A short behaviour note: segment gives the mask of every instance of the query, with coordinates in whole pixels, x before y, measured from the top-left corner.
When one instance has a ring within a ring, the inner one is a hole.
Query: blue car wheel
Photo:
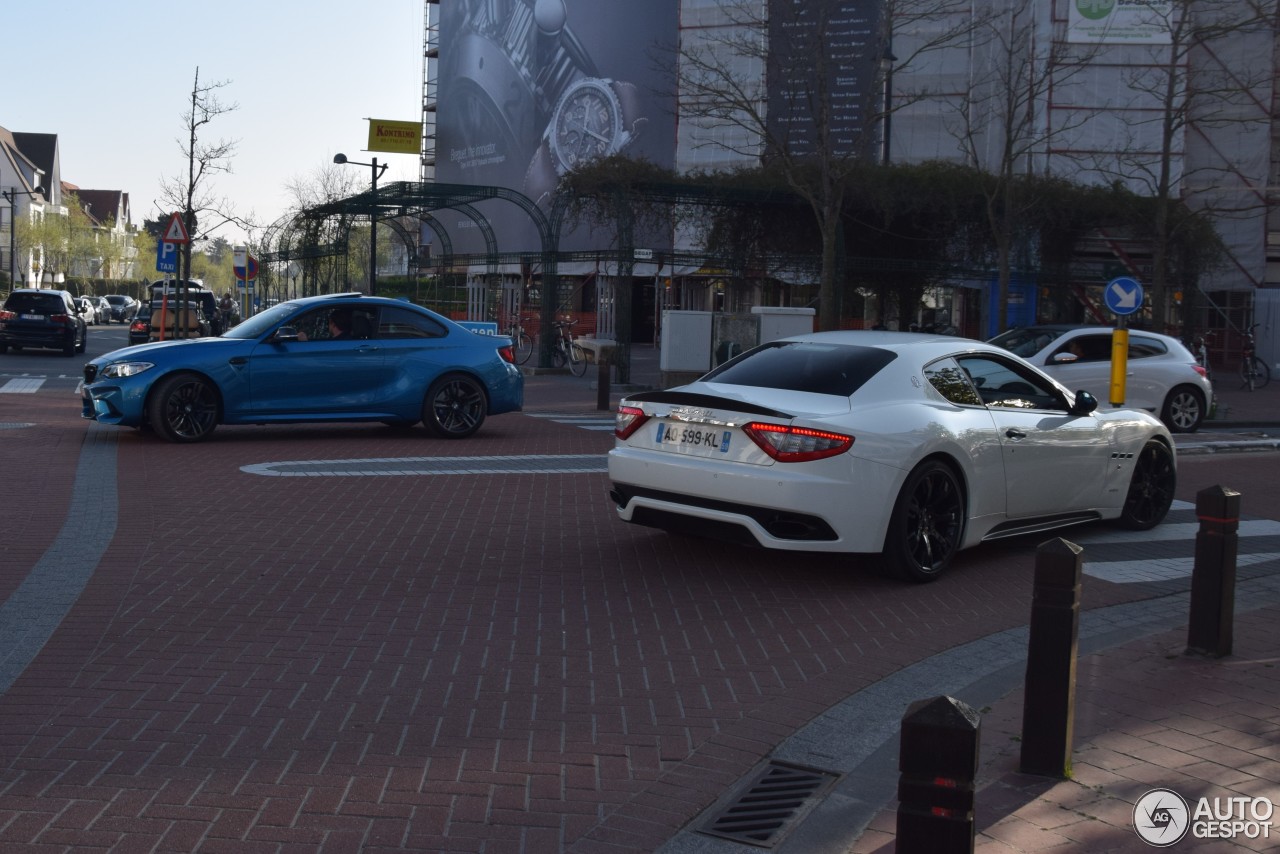
[[[476,432],[484,422],[488,407],[485,391],[479,382],[472,377],[461,374],[450,374],[437,379],[428,392],[423,407],[423,423],[431,433],[442,438],[458,439],[467,437]]]
[[[218,395],[207,379],[191,373],[180,373],[163,378],[155,385],[147,404],[148,423],[157,434],[171,442],[186,443],[201,441],[212,433],[218,422]]]

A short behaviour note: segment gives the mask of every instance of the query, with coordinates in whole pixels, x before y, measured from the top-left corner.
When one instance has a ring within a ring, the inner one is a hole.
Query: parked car
[[[145,343],[150,340],[150,314],[151,310],[148,304],[143,303],[137,307],[136,312],[130,321],[128,333],[128,341],[130,345]]]
[[[960,549],[991,540],[1105,518],[1138,531],[1156,526],[1170,509],[1176,483],[1176,456],[1169,430],[1150,414],[1136,410],[1097,411],[1097,401],[1086,391],[1071,392],[1034,367],[997,346],[954,337],[892,332],[856,331],[798,335],[751,349],[686,386],[625,396],[616,414],[615,447],[607,457],[612,499],[621,520],[674,531],[793,551],[872,553],[901,576],[918,582],[936,579]]]
[[[193,442],[208,438],[217,425],[346,421],[412,425],[421,421],[434,436],[462,439],[478,430],[488,416],[521,409],[524,386],[508,338],[476,334],[433,312],[404,301],[345,293],[289,301],[256,315],[218,337],[150,343],[113,351],[85,364],[83,398],[83,416],[105,424],[149,428],[172,442]]]
[[[1188,349],[1175,338],[1147,331],[1130,330],[1124,406],[1146,410],[1155,414],[1175,433],[1195,433],[1207,416],[1213,397],[1213,389],[1205,371]],[[1112,328],[1103,326],[1039,325],[1009,330],[989,341],[1024,358],[1069,388],[1087,390],[1105,405],[1110,398],[1112,344]]]
[[[130,296],[117,294],[104,297],[110,308],[110,321],[126,323],[130,322],[137,312],[139,303]]]
[[[77,311],[73,298],[68,291],[51,289],[15,289],[7,297],[0,312],[0,355],[12,348],[15,352],[27,347],[58,349],[68,356],[85,352],[87,341],[87,324]]]
[[[77,313],[84,321],[88,325],[96,325],[98,313],[96,302],[95,304],[89,297],[75,297],[73,300]]]
[[[95,308],[96,316],[96,323],[106,324],[110,322],[110,305],[104,297],[94,296],[89,296],[88,298]]]

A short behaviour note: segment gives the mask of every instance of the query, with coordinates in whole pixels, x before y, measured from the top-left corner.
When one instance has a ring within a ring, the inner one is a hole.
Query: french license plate
[[[43,320],[46,318],[42,315],[36,314],[21,314],[20,317],[22,320],[37,321]]]
[[[732,431],[727,429],[678,423],[659,423],[656,438],[659,445],[674,446],[676,450],[712,453],[727,453],[731,444]]]

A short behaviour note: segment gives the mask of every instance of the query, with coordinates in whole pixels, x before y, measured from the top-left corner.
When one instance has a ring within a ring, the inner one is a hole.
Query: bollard
[[[1196,511],[1200,524],[1196,539],[1191,585],[1187,654],[1223,657],[1231,654],[1233,642],[1234,596],[1236,579],[1240,493],[1220,486],[1200,490],[1196,496]]]
[[[602,347],[596,360],[598,364],[597,371],[598,375],[597,382],[597,410],[610,410],[610,360],[604,354]]]
[[[898,805],[896,820],[896,851],[900,854],[951,854],[973,851],[975,838],[974,785],[978,767],[980,714],[963,702],[946,695],[913,702],[902,718],[899,766]]]
[[[1070,776],[1082,568],[1082,547],[1059,538],[1042,543],[1037,550],[1025,682],[1020,765],[1021,773],[1065,779]]]

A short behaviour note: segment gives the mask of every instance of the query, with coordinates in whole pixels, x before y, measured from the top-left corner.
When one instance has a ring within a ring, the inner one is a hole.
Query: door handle
[[[245,357],[235,357],[229,360],[229,364],[233,366],[242,366],[248,364],[248,359]]]
[[[1006,437],[1012,439],[1021,439],[1026,438],[1026,434],[1019,430],[1012,428],[1008,428],[1005,433]]]

